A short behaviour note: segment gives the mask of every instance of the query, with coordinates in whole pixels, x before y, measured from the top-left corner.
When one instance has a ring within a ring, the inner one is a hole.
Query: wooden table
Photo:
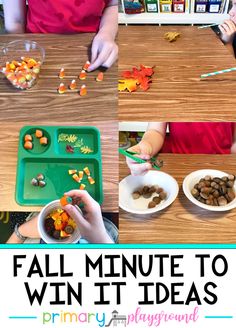
[[[15,194],[16,172],[19,130],[23,127],[19,122],[14,124],[1,124],[0,147],[0,211],[37,211],[41,209],[40,207],[28,206],[19,206],[15,201]],[[117,123],[113,121],[108,121],[104,123],[100,122],[93,122],[93,125],[100,129],[101,134],[102,150],[103,179],[104,201],[102,207],[103,212],[118,212],[118,157],[117,153],[118,131]],[[87,122],[80,122],[79,125],[92,125]],[[39,125],[46,125],[46,122],[40,122]],[[69,125],[76,125],[76,122],[70,122]],[[29,123],[33,126],[33,121]]]
[[[0,121],[14,121],[26,123],[32,120],[33,115],[35,122],[44,120],[49,122],[54,121],[64,124],[65,122],[86,120],[95,121],[114,120],[117,116],[117,66],[115,65],[106,72],[104,78],[104,82],[96,82],[95,79],[99,70],[88,74],[86,81],[78,81],[79,88],[84,82],[87,86],[88,92],[87,96],[80,97],[77,92],[68,91],[62,95],[57,94],[57,89],[61,81],[58,77],[59,70],[64,66],[66,77],[63,81],[67,87],[71,80],[77,78],[80,72],[82,67],[89,57],[89,48],[94,35],[90,34],[64,35],[40,34],[26,35],[0,35],[0,44],[20,39],[28,39],[36,41],[45,48],[46,54],[45,62],[42,66],[39,80],[33,88],[25,91],[20,91],[16,89],[0,73]]]
[[[134,66],[141,64],[148,66],[156,66],[152,85],[147,92],[140,91],[132,93],[119,93],[119,120],[126,121],[206,121],[210,120],[215,121],[236,120],[236,95],[235,91],[236,83],[236,73],[228,73],[201,80],[200,75],[206,73],[220,70],[236,66],[235,59],[211,29],[200,29],[188,26],[163,26],[159,27],[149,26],[119,26],[119,78],[123,70],[129,70]],[[164,39],[164,34],[168,31],[176,31],[182,34],[176,42],[171,43]]]
[[[228,173],[235,173],[236,163],[236,159],[235,155],[185,155],[162,154],[161,157],[164,161],[163,171],[173,176],[178,182],[180,189],[179,194],[174,202],[164,210],[148,216],[142,216],[128,213],[120,209],[119,221],[120,231],[119,235],[120,243],[236,243],[236,209],[225,212],[213,212],[205,210],[191,203],[184,194],[182,188],[182,183],[185,176],[195,170],[208,168],[222,170]],[[129,170],[126,164],[123,156],[120,156],[120,180],[129,174]]]

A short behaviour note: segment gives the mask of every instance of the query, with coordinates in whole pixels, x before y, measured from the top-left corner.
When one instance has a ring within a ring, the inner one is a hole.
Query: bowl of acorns
[[[46,244],[53,243],[63,243],[61,244],[70,243],[77,243],[81,237],[76,218],[72,218],[61,206],[60,200],[55,200],[46,205],[39,214],[38,221],[38,226],[39,234]],[[77,210],[81,212],[80,208],[76,206]]]
[[[149,214],[157,212],[164,209],[172,203],[176,198],[178,194],[179,189],[178,185],[176,181],[173,177],[166,173],[159,171],[155,170],[151,170],[146,174],[142,176],[134,176],[130,175],[125,178],[120,182],[119,187],[119,206],[126,211],[136,214]]]
[[[227,211],[232,209],[236,207],[236,183],[235,176],[222,171],[216,170],[207,169],[195,171],[186,176],[183,182],[183,190],[186,196],[191,202],[200,207],[212,211]]]

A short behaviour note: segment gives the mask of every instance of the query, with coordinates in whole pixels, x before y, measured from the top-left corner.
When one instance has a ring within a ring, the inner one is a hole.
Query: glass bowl
[[[1,50],[0,65],[1,69],[0,70],[11,83],[15,87],[22,90],[31,88],[36,83],[39,76],[40,70],[45,58],[45,50],[37,42],[28,40],[17,40],[9,43],[2,47]]]

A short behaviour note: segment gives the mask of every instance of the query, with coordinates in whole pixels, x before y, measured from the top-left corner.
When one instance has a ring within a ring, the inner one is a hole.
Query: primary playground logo
[[[123,327],[136,325],[140,325],[143,327],[158,327],[170,321],[175,321],[181,324],[181,325],[195,322],[199,319],[198,312],[199,308],[195,307],[192,312],[188,313],[184,313],[180,314],[162,311],[154,313],[149,313],[143,312],[139,306],[135,311],[128,314],[120,314],[115,309],[112,313],[108,315],[104,312],[98,313],[92,313],[82,312],[78,313],[74,312],[67,312],[61,311],[60,313],[56,313],[42,312],[42,321],[43,325],[52,324],[58,325],[59,324],[77,324],[86,326],[87,325],[93,325],[93,327]]]

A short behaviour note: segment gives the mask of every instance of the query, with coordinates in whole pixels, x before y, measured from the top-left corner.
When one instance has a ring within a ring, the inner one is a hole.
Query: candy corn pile
[[[88,167],[86,167],[82,170],[84,171],[79,171],[75,169],[72,169],[68,170],[68,174],[72,176],[72,177],[76,182],[80,184],[79,190],[84,190],[86,187],[87,186],[83,183],[81,183],[84,177],[84,172],[86,177],[87,175],[87,180],[88,180],[90,185],[95,184],[95,180],[91,177],[90,171]]]
[[[75,79],[73,79],[68,86],[68,88],[66,86],[63,82],[60,83],[58,88],[57,90],[59,94],[64,94],[68,89],[72,90],[76,90],[77,89],[80,96],[86,96],[87,94],[87,88],[85,84],[84,84],[79,88],[78,88],[77,83]],[[90,62],[88,60],[84,65],[78,77],[79,80],[82,81],[86,80],[89,66],[90,66]],[[98,82],[102,82],[104,78],[104,76],[103,72],[99,72],[95,80]],[[65,69],[63,68],[61,68],[59,73],[58,75],[60,80],[63,80],[65,77]]]
[[[61,209],[58,209],[49,214],[45,220],[44,226],[46,231],[48,235],[58,240],[66,238],[71,236],[76,228],[76,224],[74,220],[67,213],[67,212]]]
[[[11,62],[6,62],[6,63],[5,67],[1,67],[1,71],[6,77],[15,87],[23,90],[24,89],[28,89],[32,87],[35,83],[39,74],[41,65],[41,62],[34,59],[33,58],[21,57],[21,62],[14,60]]]

